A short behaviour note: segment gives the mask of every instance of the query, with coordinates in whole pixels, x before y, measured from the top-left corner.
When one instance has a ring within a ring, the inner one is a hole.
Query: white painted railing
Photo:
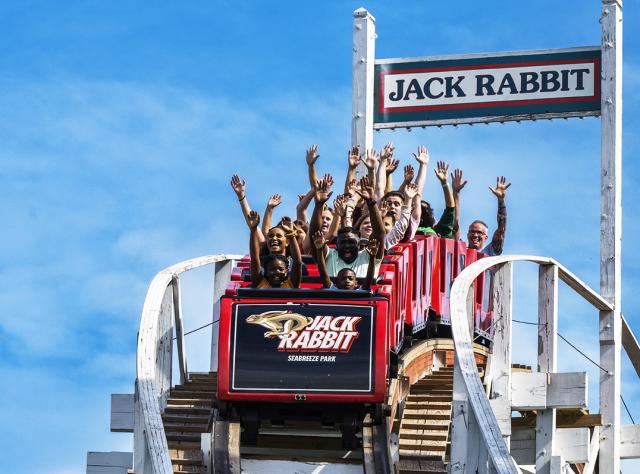
[[[173,474],[166,437],[161,416],[171,388],[174,323],[178,354],[178,364],[181,384],[188,379],[188,373],[181,312],[179,275],[187,271],[210,264],[215,264],[215,276],[214,289],[214,314],[217,301],[223,293],[232,267],[242,257],[238,255],[211,255],[184,261],[169,267],[158,273],[151,282],[145,300],[142,312],[138,336],[136,370],[134,436],[134,471],[138,474]]]
[[[450,299],[452,329],[456,352],[454,380],[453,428],[450,473],[480,472],[515,473],[521,471],[509,452],[509,436],[511,432],[511,341],[512,261],[529,261],[540,265],[539,282],[539,353],[538,364],[542,372],[553,373],[556,368],[557,302],[557,287],[558,277],[567,284],[600,311],[612,311],[611,304],[552,258],[516,255],[484,258],[470,265],[457,277],[452,286]],[[485,389],[479,375],[472,347],[472,336],[469,331],[468,314],[470,291],[474,280],[487,269],[493,269],[493,312],[494,338],[491,358],[484,381],[492,385],[489,391]],[[536,461],[536,472],[548,472],[551,461],[552,449],[542,449],[537,439],[536,452],[542,454]],[[537,424],[538,431],[555,430],[555,418],[550,410],[539,410]],[[630,352],[637,351],[637,347],[629,347]],[[492,400],[487,396],[490,391]],[[628,337],[630,341],[636,338]]]

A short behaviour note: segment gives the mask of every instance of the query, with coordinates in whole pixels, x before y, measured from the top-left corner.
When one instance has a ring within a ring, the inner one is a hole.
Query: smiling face
[[[359,229],[361,237],[365,239],[369,239],[372,233],[373,229],[372,229],[370,217],[366,217],[362,222]]]
[[[278,259],[274,259],[269,262],[265,271],[265,277],[269,283],[273,287],[280,287],[284,281],[288,278],[288,269],[287,264],[283,261]]]
[[[270,229],[267,235],[267,246],[269,250],[269,253],[278,254],[285,254],[287,244],[287,240],[284,231],[279,227],[275,227]]]
[[[403,201],[399,196],[391,195],[386,198],[385,200],[388,206],[388,211],[397,221],[400,217],[401,213],[401,209]]]
[[[468,248],[477,250],[481,250],[485,245],[487,238],[487,234],[488,230],[482,223],[475,222],[469,226],[467,235],[468,241]]]
[[[348,263],[353,262],[357,258],[359,249],[359,241],[358,237],[355,233],[351,232],[345,232],[338,235],[336,243],[336,250],[340,258],[344,261]]]
[[[358,284],[355,272],[351,269],[345,268],[340,271],[337,276],[336,286],[340,289],[345,290],[354,290],[358,288]]]
[[[327,209],[325,209],[322,213],[322,223],[320,229],[323,234],[327,233],[330,227],[333,217],[333,216],[332,212]]]

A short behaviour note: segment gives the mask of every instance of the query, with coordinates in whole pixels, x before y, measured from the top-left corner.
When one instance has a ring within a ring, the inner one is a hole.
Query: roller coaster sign
[[[388,128],[550,118],[600,115],[601,52],[599,47],[582,48],[419,58],[376,60],[374,82],[374,128]]]
[[[276,391],[371,392],[373,388],[373,333],[375,311],[372,306],[337,304],[235,304],[233,312],[231,389],[235,391]]]

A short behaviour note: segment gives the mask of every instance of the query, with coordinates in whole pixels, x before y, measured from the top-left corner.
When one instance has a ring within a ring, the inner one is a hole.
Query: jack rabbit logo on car
[[[258,314],[252,314],[245,319],[247,323],[260,325],[268,329],[263,336],[268,339],[279,339],[277,349],[281,352],[337,352],[348,353],[351,349],[353,342],[360,336],[356,326],[363,318],[359,316],[327,316],[321,315],[313,317],[306,316],[290,311],[269,311]]]

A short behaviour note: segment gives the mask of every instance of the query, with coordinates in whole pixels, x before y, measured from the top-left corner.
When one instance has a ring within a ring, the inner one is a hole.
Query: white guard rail
[[[538,361],[542,371],[551,372],[555,371],[555,337],[557,333],[557,281],[558,277],[600,311],[612,311],[611,304],[555,260],[544,257],[515,255],[483,258],[464,269],[453,283],[450,297],[452,329],[456,352],[454,379],[454,400],[452,446],[450,473],[480,472],[514,473],[521,471],[510,454],[508,445],[511,428],[510,378],[511,368],[511,288],[512,274],[511,263],[515,261],[526,261],[540,264],[539,322],[544,328],[539,330],[540,342],[544,347],[540,354]],[[478,276],[488,269],[493,269],[493,310],[494,340],[491,358],[486,367],[485,382],[491,385],[491,401],[480,377],[472,348],[472,337],[469,330],[469,320],[473,321],[470,289]],[[628,352],[637,351],[637,347],[629,347]],[[549,448],[547,462],[551,462],[551,452]],[[537,466],[546,460],[541,459],[536,461]],[[537,472],[547,471],[549,465]],[[540,410],[540,418],[545,410]]]
[[[136,474],[173,474],[173,471],[161,415],[171,388],[172,374],[172,357],[174,330],[174,320],[181,384],[188,378],[186,355],[180,305],[179,275],[189,270],[215,263],[214,306],[223,293],[232,268],[242,256],[236,255],[212,255],[197,258],[178,263],[163,270],[154,277],[147,292],[142,312],[138,336],[136,369],[134,435],[134,470]]]

